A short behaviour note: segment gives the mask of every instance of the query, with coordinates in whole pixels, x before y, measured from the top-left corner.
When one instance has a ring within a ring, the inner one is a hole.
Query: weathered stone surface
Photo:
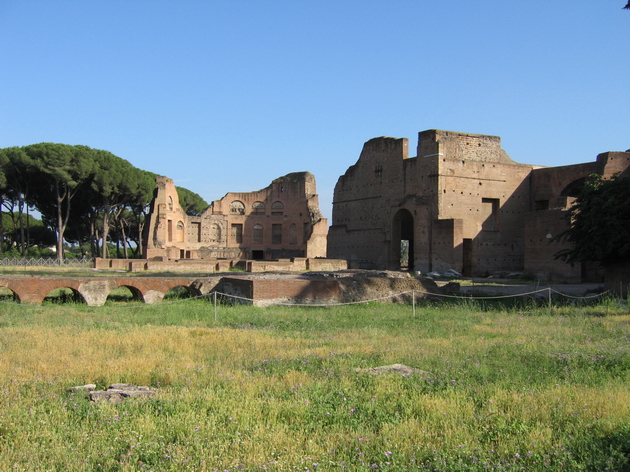
[[[326,251],[328,224],[319,209],[315,178],[310,172],[295,172],[275,179],[268,187],[254,192],[229,193],[214,202],[198,216],[189,216],[181,206],[175,185],[171,179],[161,176],[156,179],[156,193],[143,237],[147,259],[158,257],[168,260],[187,260],[204,259],[208,261],[222,259],[239,260],[269,260],[285,258],[308,258],[325,257]]]
[[[96,388],[96,384],[85,384],[87,385],[77,386],[72,387],[68,390],[75,392],[80,391],[94,391]]]
[[[467,276],[482,277],[495,272],[527,272],[543,279],[574,283],[582,281],[580,265],[573,267],[553,257],[564,245],[551,239],[566,228],[566,214],[582,182],[592,173],[608,178],[616,173],[627,176],[630,171],[630,153],[610,152],[598,155],[596,161],[560,167],[543,167],[515,162],[502,150],[500,137],[432,129],[419,133],[416,157],[409,157],[408,138],[378,137],[365,143],[359,158],[338,180],[334,190],[332,224],[329,229],[327,257],[348,260],[350,268],[398,270],[402,265],[413,271],[445,273],[450,268]]]
[[[365,373],[375,375],[393,373],[405,377],[409,377],[412,375],[429,376],[433,375],[429,372],[425,371],[415,368],[411,367],[401,364],[395,364],[389,365],[376,367],[372,368],[357,368],[355,372],[361,373]]]
[[[133,398],[152,397],[156,392],[156,390],[145,386],[138,386],[131,384],[111,384],[106,391],[90,391],[89,396],[90,400],[95,402],[106,401],[113,403],[118,403],[128,398]]]

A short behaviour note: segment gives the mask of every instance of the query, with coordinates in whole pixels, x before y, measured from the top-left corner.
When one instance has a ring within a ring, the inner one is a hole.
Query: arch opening
[[[0,302],[10,302],[21,303],[21,301],[18,295],[14,291],[7,287],[0,287]]]
[[[141,292],[136,288],[131,286],[127,286],[123,285],[116,288],[109,293],[107,297],[106,302],[119,303],[123,303],[137,301],[143,301],[143,297]]]
[[[70,287],[59,287],[49,292],[43,299],[42,303],[43,305],[48,304],[87,304],[87,303],[81,294],[77,290]]]

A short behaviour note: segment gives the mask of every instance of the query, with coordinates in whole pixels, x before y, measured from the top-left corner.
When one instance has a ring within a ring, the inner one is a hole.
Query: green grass
[[[419,305],[414,316],[410,305],[373,304],[324,308],[217,306],[206,300],[185,300],[175,293],[171,302],[154,305],[112,301],[100,308],[71,304],[35,307],[3,302],[0,309],[0,470],[87,470],[118,471],[145,470],[481,470],[627,470],[630,466],[630,314],[611,300],[598,305],[541,307],[532,303],[497,306],[471,300],[464,303]],[[70,386],[96,382],[101,388],[117,381],[158,387],[157,397],[112,405],[90,403],[82,393],[69,393]],[[426,372],[406,378],[393,375],[371,375],[356,369],[403,363]]]

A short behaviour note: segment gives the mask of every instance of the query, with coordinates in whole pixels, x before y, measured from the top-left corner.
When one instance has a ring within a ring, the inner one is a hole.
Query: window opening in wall
[[[252,250],[252,259],[255,260],[263,260],[264,258],[264,251],[262,250]]]
[[[282,225],[280,224],[273,224],[272,227],[272,244],[282,244]]]
[[[487,231],[499,231],[499,199],[487,198],[482,198],[482,230]]]
[[[253,242],[256,243],[262,243],[263,241],[263,226],[259,224],[255,224],[253,228]]]
[[[192,230],[192,234],[194,239],[197,242],[201,242],[201,223],[199,222],[192,222],[191,226]]]
[[[412,213],[405,209],[401,209],[394,215],[392,227],[393,231],[392,247],[394,260],[391,265],[396,265],[402,270],[406,270],[413,271],[415,259],[414,250],[414,225]]]
[[[240,201],[233,201],[230,205],[230,214],[235,215],[244,215],[245,213],[245,208],[244,204]]]
[[[374,173],[376,178],[381,178],[382,176],[382,165],[376,165],[375,168]]]
[[[174,207],[173,200],[171,196],[169,196],[168,199],[168,207],[169,211],[173,211]]]
[[[184,259],[185,257],[185,250],[180,250],[180,259]]]
[[[547,210],[549,209],[549,200],[538,200],[536,201],[535,202],[535,209],[536,211]]]
[[[173,224],[172,220],[168,220],[167,223],[167,239],[170,243],[173,239]]]
[[[176,230],[176,241],[179,242],[183,242],[184,240],[184,224],[181,220],[177,223]]]
[[[243,229],[243,225],[241,224],[232,224],[231,227],[231,232],[232,242],[238,244],[242,243]]]
[[[283,210],[284,206],[282,202],[277,201],[272,204],[271,210],[272,208],[272,215],[275,216],[282,216],[283,214]]]
[[[266,208],[264,203],[260,201],[257,201],[253,203],[252,208],[252,213],[255,214],[259,215],[260,214],[264,214]]]

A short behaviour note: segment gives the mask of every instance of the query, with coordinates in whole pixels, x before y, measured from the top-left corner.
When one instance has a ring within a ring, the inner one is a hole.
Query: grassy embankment
[[[473,303],[419,306],[415,318],[409,306],[372,304],[331,308],[264,308],[220,306],[216,323],[212,305],[202,299],[155,306],[114,303],[98,308],[75,305],[31,307],[7,303],[0,305],[0,470],[407,470],[415,468],[437,470],[628,470],[630,454],[630,314],[612,302],[592,307],[555,307],[550,317],[547,307],[485,308]],[[160,391],[155,398],[112,404],[89,403],[83,394],[69,394],[68,387],[94,382],[102,388],[117,381],[154,386]],[[357,373],[355,369],[396,363],[406,364],[429,373],[405,378]]]

